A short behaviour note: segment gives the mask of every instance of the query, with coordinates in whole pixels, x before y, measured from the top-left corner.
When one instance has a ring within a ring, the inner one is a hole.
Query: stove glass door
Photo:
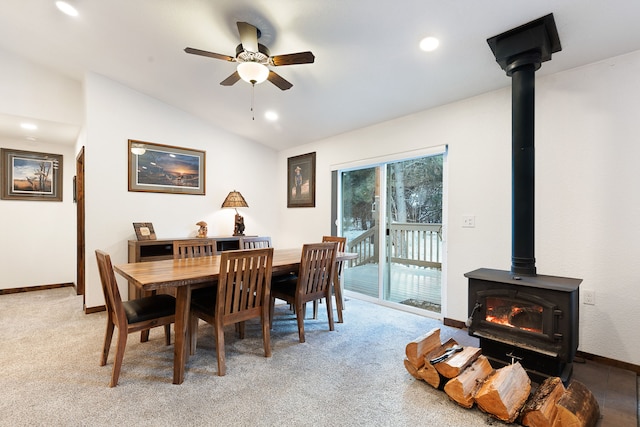
[[[543,307],[534,303],[503,297],[487,297],[485,300],[486,305],[485,320],[491,323],[505,326],[536,333],[543,333]]]

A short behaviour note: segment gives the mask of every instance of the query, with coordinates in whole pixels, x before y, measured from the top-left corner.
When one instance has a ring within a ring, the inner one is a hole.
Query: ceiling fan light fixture
[[[237,71],[240,76],[242,80],[255,85],[263,82],[267,79],[269,75],[269,71],[268,67],[263,64],[256,62],[243,62],[237,65]]]

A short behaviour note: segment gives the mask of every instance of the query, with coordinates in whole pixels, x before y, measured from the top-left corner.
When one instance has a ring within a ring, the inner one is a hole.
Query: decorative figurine
[[[208,232],[207,223],[203,221],[199,221],[199,222],[195,224],[197,225],[201,228],[199,228],[197,237],[200,238],[206,238]]]
[[[244,218],[236,212],[235,217],[234,236],[244,236],[245,225],[244,224]]]

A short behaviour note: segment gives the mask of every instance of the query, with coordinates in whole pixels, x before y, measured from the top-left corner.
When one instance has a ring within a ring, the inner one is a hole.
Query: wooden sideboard
[[[176,241],[197,239],[194,237],[190,238],[163,239],[151,240],[128,240],[128,262],[130,263],[151,261],[169,259],[173,258],[173,242]],[[240,249],[241,239],[248,236],[208,236],[207,239],[213,239],[216,243],[216,249],[218,253],[223,251]],[[128,290],[129,299],[140,297],[137,293],[137,288],[133,285],[129,283]]]

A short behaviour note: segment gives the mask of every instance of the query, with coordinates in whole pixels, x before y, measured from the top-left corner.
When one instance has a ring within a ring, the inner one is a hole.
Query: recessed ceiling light
[[[265,112],[265,118],[269,121],[274,121],[278,120],[278,114],[274,111],[269,111]]]
[[[438,48],[439,44],[439,40],[437,38],[433,37],[426,37],[420,41],[420,48],[424,51],[430,52]]]
[[[22,129],[29,130],[37,130],[38,128],[36,124],[24,122],[20,125]]]
[[[56,5],[59,10],[66,14],[70,16],[78,16],[79,13],[78,13],[77,9],[67,2],[63,1],[56,1]]]

